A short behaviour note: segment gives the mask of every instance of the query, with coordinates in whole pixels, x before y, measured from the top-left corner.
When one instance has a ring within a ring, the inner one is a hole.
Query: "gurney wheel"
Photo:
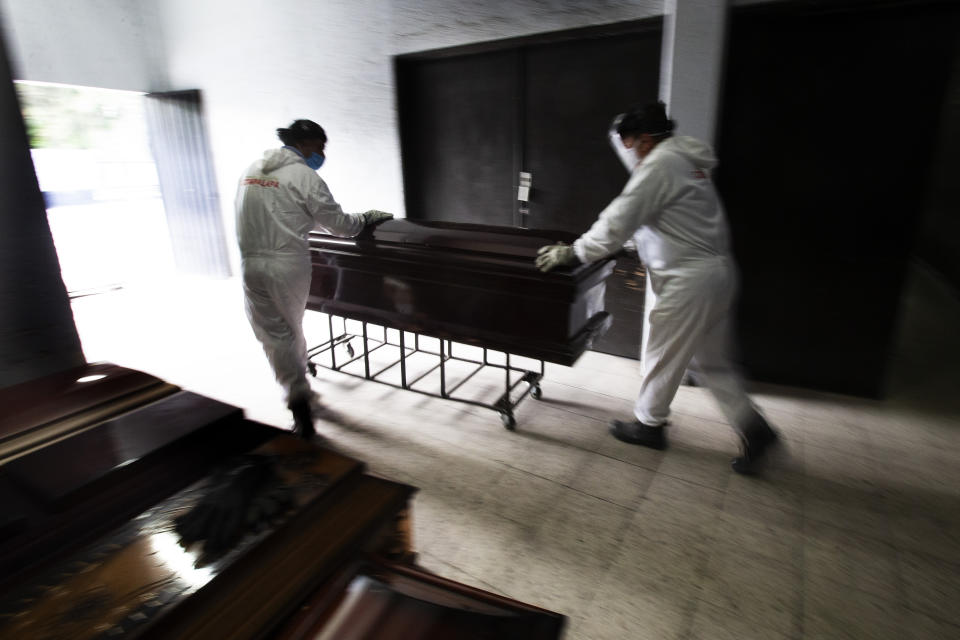
[[[505,411],[501,411],[500,414],[501,421],[503,425],[507,430],[511,431],[515,430],[516,424],[516,420],[512,414]]]
[[[538,385],[533,385],[530,391],[530,396],[537,400],[542,399],[542,388]]]
[[[317,368],[314,362],[308,361],[307,366],[309,372],[311,376],[316,377],[317,375]]]

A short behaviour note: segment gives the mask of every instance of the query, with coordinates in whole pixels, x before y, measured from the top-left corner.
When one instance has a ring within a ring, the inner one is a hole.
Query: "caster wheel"
[[[351,358],[355,356],[355,351],[351,344],[347,342],[346,346],[346,350],[348,354]]]
[[[534,399],[538,400],[542,398],[542,388],[538,385],[534,385],[531,389],[530,394]]]
[[[317,368],[314,362],[308,362],[307,367],[309,372],[311,376],[316,377],[317,375]]]
[[[511,431],[515,431],[516,421],[514,417],[511,413],[504,412],[500,412],[501,421],[505,429]]]

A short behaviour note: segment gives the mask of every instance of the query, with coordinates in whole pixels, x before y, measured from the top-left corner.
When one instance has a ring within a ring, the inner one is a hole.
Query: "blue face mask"
[[[318,170],[323,164],[325,160],[325,156],[316,152],[312,152],[310,156],[305,158],[306,163],[310,168],[314,170]]]

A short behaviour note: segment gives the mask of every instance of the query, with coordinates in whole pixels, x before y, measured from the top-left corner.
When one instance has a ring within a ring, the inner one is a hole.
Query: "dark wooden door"
[[[526,52],[523,170],[532,174],[529,227],[556,228],[581,233],[589,228],[599,213],[623,188],[629,174],[609,145],[608,130],[613,116],[633,106],[657,100],[661,34],[658,26],[636,33],[531,46]]]
[[[657,97],[662,24],[658,20],[558,33],[480,46],[481,51],[457,50],[428,53],[398,60],[397,68],[401,139],[408,218],[567,230],[578,234],[586,231],[606,204],[619,193],[629,175],[608,143],[607,131],[612,118],[619,112]],[[608,285],[606,304],[614,319],[613,329],[593,345],[596,350],[638,358],[643,304],[642,273],[635,261],[625,260]],[[533,175],[528,214],[520,218],[517,192],[521,170]]]
[[[924,186],[948,78],[958,43],[957,3],[914,2],[869,4],[832,2],[786,3],[734,10],[731,21],[723,114],[720,126],[718,184],[726,202],[743,283],[740,311],[740,340],[746,369],[756,379],[872,396],[880,395],[894,331],[906,260],[923,202]]]
[[[398,92],[406,206],[408,218],[420,220],[437,220],[508,226],[512,224],[515,198],[514,182],[520,133],[518,99],[520,89],[518,51],[511,50],[446,58],[419,60],[398,64]]]

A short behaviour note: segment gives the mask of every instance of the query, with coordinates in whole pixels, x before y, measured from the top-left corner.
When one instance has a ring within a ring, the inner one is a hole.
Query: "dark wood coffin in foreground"
[[[364,463],[294,437],[284,431],[244,419],[241,409],[182,390],[132,408],[125,399],[110,414],[102,397],[129,387],[118,382],[115,388],[66,384],[60,379],[35,381],[20,389],[28,398],[47,391],[46,411],[20,411],[21,421],[8,420],[8,432],[29,435],[36,430],[28,416],[78,415],[78,408],[96,405],[109,417],[29,449],[12,445],[9,456],[0,454],[0,637],[42,639],[170,638],[208,640],[270,638],[297,640],[320,637],[377,639],[559,638],[563,616],[438,578],[414,565],[410,536],[411,501],[416,488],[366,474]],[[203,541],[184,545],[177,524],[182,515],[201,512],[216,515],[204,526],[241,522],[240,535],[214,554]],[[147,374],[118,369],[119,379],[147,381]],[[270,469],[250,491],[250,470]]]
[[[418,222],[400,219],[386,221],[364,230],[357,238],[343,239],[314,232],[310,237],[313,278],[308,304],[309,309],[570,366],[606,327],[610,319],[604,308],[605,279],[613,272],[613,259],[541,274],[534,265],[537,248],[560,241],[572,242],[576,236],[560,231],[548,231],[441,222]]]

